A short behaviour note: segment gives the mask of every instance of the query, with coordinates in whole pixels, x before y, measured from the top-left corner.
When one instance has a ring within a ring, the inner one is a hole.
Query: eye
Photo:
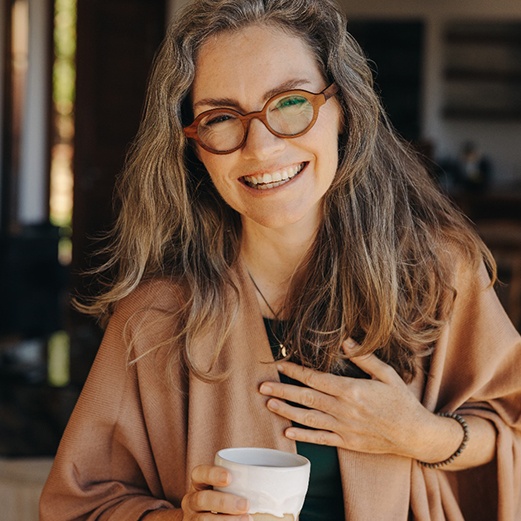
[[[235,121],[235,115],[228,113],[215,113],[208,116],[201,121],[201,124],[207,127],[215,126],[217,125]]]
[[[307,105],[309,103],[307,99],[300,95],[293,95],[289,96],[286,96],[277,100],[272,110],[274,110],[297,109]]]

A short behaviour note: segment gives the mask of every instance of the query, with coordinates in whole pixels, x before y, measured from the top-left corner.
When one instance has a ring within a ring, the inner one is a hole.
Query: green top
[[[297,441],[297,452],[311,461],[311,471],[308,491],[304,505],[299,517],[299,521],[344,521],[344,510],[340,471],[336,447],[320,445]],[[279,342],[273,330],[279,325],[276,321],[264,318],[265,326],[274,357],[278,357]],[[302,385],[301,383],[293,380],[280,373],[281,382],[297,385]]]

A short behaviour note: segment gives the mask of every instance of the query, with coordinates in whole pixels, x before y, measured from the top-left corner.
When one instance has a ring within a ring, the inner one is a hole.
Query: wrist
[[[442,467],[451,463],[462,453],[466,446],[469,438],[469,431],[467,423],[461,415],[453,413],[439,413],[434,415],[435,421],[432,422],[429,443],[424,444],[424,453],[416,458],[420,464],[429,468],[437,468]]]

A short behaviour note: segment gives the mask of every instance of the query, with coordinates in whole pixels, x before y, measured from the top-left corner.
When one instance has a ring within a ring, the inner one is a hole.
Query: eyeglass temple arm
[[[323,95],[324,95],[326,101],[330,98],[332,97],[339,92],[339,89],[335,82],[331,84],[331,85],[327,87],[325,91],[323,91]]]

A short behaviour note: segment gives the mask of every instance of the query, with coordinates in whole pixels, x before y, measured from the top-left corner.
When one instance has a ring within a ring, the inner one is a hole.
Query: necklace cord
[[[279,314],[274,311],[274,310],[260,289],[255,280],[248,270],[248,274],[256,290],[276,320],[280,323]],[[281,356],[285,358],[287,357],[287,349],[285,345],[278,339],[274,331],[272,330],[274,336],[279,345],[279,357]],[[271,325],[270,328],[271,330]]]
[[[255,280],[249,271],[248,270],[248,274],[255,288],[268,308],[269,310],[275,318],[275,319],[279,321],[279,314],[274,311],[274,310],[260,289]]]

